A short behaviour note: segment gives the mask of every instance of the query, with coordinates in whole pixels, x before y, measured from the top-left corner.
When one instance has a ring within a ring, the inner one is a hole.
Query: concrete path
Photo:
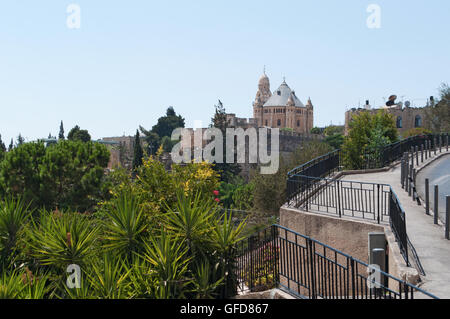
[[[411,242],[415,248],[427,276],[422,277],[423,282],[421,288],[441,298],[450,298],[450,241],[446,240],[444,236],[444,228],[442,224],[438,225],[434,225],[433,217],[425,214],[424,203],[420,206],[402,189],[400,181],[400,164],[389,171],[385,172],[351,175],[345,175],[342,180],[390,184],[397,195],[406,214],[406,220],[407,232]],[[433,153],[433,157],[423,164],[418,167],[419,169],[437,158]],[[450,160],[448,156],[445,157]]]

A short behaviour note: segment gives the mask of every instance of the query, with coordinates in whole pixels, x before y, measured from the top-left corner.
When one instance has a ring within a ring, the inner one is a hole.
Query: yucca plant
[[[188,247],[188,255],[194,258],[197,252],[203,253],[209,248],[209,234],[211,231],[211,222],[215,214],[216,205],[212,202],[206,201],[202,198],[201,193],[197,193],[195,197],[193,198],[187,196],[182,192],[177,192],[177,201],[173,210],[167,206],[168,214],[166,217],[167,221],[167,229],[183,239]]]
[[[156,288],[158,283],[158,279],[155,272],[152,268],[151,264],[142,258],[134,258],[132,264],[129,264],[127,270],[129,270],[128,280],[130,285],[129,286],[129,298],[149,298],[153,299],[156,295]]]
[[[39,220],[33,220],[33,226],[27,232],[29,240],[29,244],[32,256],[38,259],[41,265],[47,265],[57,269],[62,273],[66,271],[67,265],[76,264],[82,268],[87,265],[97,249],[96,244],[99,231],[98,227],[92,224],[87,217],[76,213],[69,213],[67,212],[58,214],[42,211]]]
[[[92,272],[89,276],[89,282],[92,288],[94,297],[95,296],[102,299],[123,299],[127,298],[127,294],[129,283],[127,280],[130,270],[126,269],[124,260],[116,255],[112,255],[111,253],[105,253],[103,260],[93,264],[92,267]]]
[[[29,208],[30,206],[24,203],[24,202],[20,197],[18,198],[9,197],[2,202],[0,202],[0,267],[6,267],[11,263],[15,256],[14,255],[19,232],[25,225],[27,223],[32,212]]]
[[[40,276],[35,276],[27,269],[24,271],[14,270],[9,272],[7,271],[2,271],[0,278],[0,299],[43,299],[46,295],[48,289],[46,284],[48,278],[46,275]]]
[[[104,247],[108,250],[125,257],[126,257],[129,262],[135,254],[140,254],[143,250],[143,244],[147,236],[147,225],[139,199],[137,197],[125,192],[120,195],[114,202],[113,208],[107,211],[108,219],[104,222],[105,236],[104,235],[105,242]]]
[[[220,272],[224,279],[224,285],[222,293],[222,297],[232,297],[235,293],[235,289],[237,286],[236,267],[237,251],[237,244],[244,239],[243,232],[246,222],[245,220],[241,222],[236,226],[234,224],[232,218],[232,214],[225,212],[221,217],[221,218],[215,221],[211,237],[214,246],[218,254],[220,268]]]
[[[145,248],[144,259],[151,264],[157,279],[155,291],[155,298],[164,299],[183,298],[188,284],[191,282],[188,278],[188,268],[191,258],[187,256],[188,250],[184,242],[174,236],[166,234],[164,231],[159,238],[151,237],[149,243],[145,243]]]
[[[21,275],[16,271],[8,273],[7,271],[2,271],[0,277],[0,299],[17,299],[21,297],[24,287]]]
[[[217,290],[222,284],[225,279],[218,274],[219,263],[212,266],[211,267],[208,261],[204,261],[199,265],[197,265],[194,275],[193,285],[194,287],[193,291],[196,295],[196,299],[214,299],[217,295]]]

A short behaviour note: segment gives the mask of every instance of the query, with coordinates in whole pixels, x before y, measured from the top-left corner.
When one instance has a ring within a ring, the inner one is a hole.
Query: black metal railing
[[[297,191],[296,196],[288,199],[288,206],[297,208],[301,208],[307,211],[311,210],[335,214],[340,217],[344,216],[357,217],[374,220],[378,223],[388,220],[389,212],[389,196],[391,189],[389,185],[383,184],[368,183],[302,176],[293,176],[288,181],[288,187],[294,187]]]
[[[240,283],[238,291],[261,291],[277,287],[285,290],[293,295],[303,298],[320,299],[392,299],[437,298],[437,297],[419,288],[363,262],[318,241],[278,225],[274,225],[254,235],[241,242],[238,249],[237,276]]]
[[[363,153],[363,165],[362,169],[373,169],[385,167],[396,161],[400,160],[405,152],[409,152],[413,148],[418,147],[419,149],[426,144],[428,148],[434,149],[440,145],[448,143],[448,133],[444,133],[440,134],[430,134],[414,136],[380,148],[370,152]]]
[[[406,227],[406,218],[405,213],[401,205],[395,192],[391,188],[389,199],[389,220],[391,228],[396,238],[399,245],[400,251],[403,256],[405,260],[407,265],[410,265],[409,261],[408,252],[408,239]]]

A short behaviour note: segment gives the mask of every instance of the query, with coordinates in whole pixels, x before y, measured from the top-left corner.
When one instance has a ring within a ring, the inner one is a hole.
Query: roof
[[[295,94],[289,87],[284,80],[283,82],[278,89],[274,91],[272,96],[269,99],[264,105],[264,107],[281,106],[286,106],[288,102],[290,96],[292,95],[296,107],[305,107],[303,103],[299,100]],[[277,93],[279,92],[280,94]]]

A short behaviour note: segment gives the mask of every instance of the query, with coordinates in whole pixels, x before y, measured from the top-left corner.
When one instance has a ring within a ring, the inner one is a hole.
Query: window
[[[402,117],[400,116],[398,117],[397,118],[397,125],[396,123],[397,128],[402,128]]]
[[[300,120],[297,120],[297,127],[300,127]]]
[[[268,120],[265,120],[265,126],[268,126]]]
[[[281,126],[281,121],[279,118],[277,121],[277,125],[280,126]]]
[[[422,119],[420,115],[417,115],[415,118],[415,127],[417,128],[422,127]]]

